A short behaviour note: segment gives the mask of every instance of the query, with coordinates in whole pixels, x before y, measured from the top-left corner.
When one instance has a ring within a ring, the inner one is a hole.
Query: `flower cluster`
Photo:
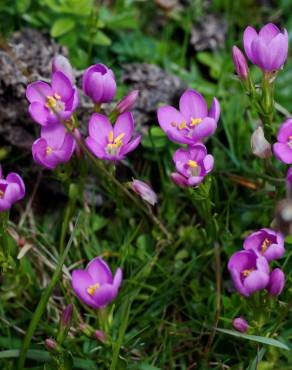
[[[265,228],[253,233],[246,238],[243,244],[243,250],[233,254],[229,260],[228,265],[228,269],[232,278],[234,286],[241,295],[248,297],[254,292],[266,289],[271,296],[278,296],[283,290],[285,282],[285,276],[283,272],[280,268],[275,268],[271,273],[270,271],[269,262],[282,258],[285,252],[284,243],[284,238],[282,234],[271,229]]]
[[[196,186],[201,183],[206,175],[212,170],[214,162],[213,155],[207,154],[207,150],[202,141],[211,135],[215,132],[220,115],[220,106],[218,100],[214,97],[211,107],[209,111],[205,100],[201,94],[194,90],[188,89],[182,95],[179,102],[179,110],[171,106],[164,106],[159,109],[157,114],[160,126],[171,140],[176,143],[188,145],[187,149],[179,149],[174,153],[173,158],[177,172],[171,173],[171,178],[178,186],[187,187],[191,187]]]
[[[26,95],[29,102],[29,112],[32,119],[41,126],[40,138],[33,143],[32,152],[35,162],[47,169],[54,170],[59,164],[69,162],[75,150],[79,154],[80,149],[76,141],[82,140],[78,127],[78,121],[75,112],[79,104],[79,94],[75,82],[74,73],[69,61],[64,57],[60,55],[54,58],[52,62],[52,75],[50,84],[41,81],[34,82],[27,86]],[[88,127],[89,135],[85,141],[87,148],[97,157],[104,160],[115,161],[121,160],[138,146],[141,140],[141,135],[137,135],[132,139],[135,127],[133,116],[129,111],[133,106],[138,95],[138,91],[133,91],[119,102],[110,116],[99,113],[93,113],[90,118]],[[96,111],[100,112],[102,103],[111,103],[116,93],[117,87],[113,71],[103,64],[97,64],[89,67],[83,74],[82,87],[84,94],[92,99]],[[112,125],[113,118],[116,118],[116,123]]]

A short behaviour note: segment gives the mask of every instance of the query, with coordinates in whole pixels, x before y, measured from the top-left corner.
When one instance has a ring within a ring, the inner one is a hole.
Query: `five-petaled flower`
[[[239,293],[244,296],[250,296],[253,292],[261,290],[266,288],[268,284],[270,279],[269,272],[269,266],[268,262],[266,258],[257,254],[252,250],[245,250],[234,253],[229,260],[228,265],[228,269],[231,274],[234,286]]]
[[[213,134],[216,129],[220,114],[220,106],[218,100],[214,97],[209,113],[208,108],[205,100],[201,94],[194,90],[189,89],[184,92],[179,101],[179,110],[171,106],[163,106],[158,109],[158,120],[161,127],[169,137],[169,139],[177,143],[191,145]]]
[[[73,154],[76,144],[74,139],[71,134],[67,132],[66,128],[61,123],[56,123],[49,126],[41,128],[41,137],[34,142],[32,146],[32,151],[33,157],[36,163],[47,169],[53,169],[59,164],[68,162]]]
[[[279,232],[266,228],[264,228],[249,235],[245,240],[243,246],[245,250],[252,250],[259,255],[263,255],[268,261],[276,260],[282,258],[285,252],[284,243],[284,236]]]
[[[96,257],[88,264],[85,270],[74,270],[72,274],[72,286],[74,291],[78,298],[89,306],[95,309],[103,308],[116,298],[120,286],[122,281],[122,270],[118,267],[114,276],[106,262],[101,257]]]
[[[8,174],[5,179],[2,174],[2,169],[0,166],[0,212],[10,209],[13,204],[18,201],[25,197],[25,186],[23,181],[21,177],[16,173],[12,172]]]
[[[113,160],[120,160],[124,158],[126,154],[134,150],[139,144],[141,140],[141,135],[137,135],[133,140],[131,140],[134,130],[134,121],[131,113],[125,112],[118,117],[114,126],[111,125],[111,123],[107,117],[99,113],[95,113],[91,116],[88,127],[89,131],[89,136],[86,140],[87,145],[94,155],[101,159]]]
[[[243,35],[244,47],[246,53],[251,62],[259,67],[266,72],[272,72],[280,69],[286,61],[288,53],[288,34],[285,28],[282,33],[277,26],[271,23],[270,23],[262,27],[258,34],[253,27],[248,26],[245,30]]]
[[[28,85],[26,91],[26,96],[30,103],[29,112],[33,120],[43,126],[69,119],[79,103],[77,88],[73,86],[68,77],[62,72],[59,71],[52,74],[51,85],[41,81],[34,82]]]
[[[175,164],[177,172],[171,174],[171,179],[179,186],[196,186],[203,181],[204,177],[213,169],[214,161],[213,155],[207,154],[207,149],[202,143],[198,143],[186,149],[180,148],[175,152],[173,156],[173,160]]]
[[[280,127],[278,131],[277,140],[277,141],[273,146],[273,151],[277,159],[287,164],[292,164],[292,119],[290,118],[285,121]]]

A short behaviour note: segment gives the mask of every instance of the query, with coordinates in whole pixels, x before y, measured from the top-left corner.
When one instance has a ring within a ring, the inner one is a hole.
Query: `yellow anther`
[[[92,296],[93,296],[96,290],[100,288],[100,284],[99,283],[95,283],[97,284],[92,285],[87,288],[87,292]]]
[[[186,121],[182,121],[178,126],[179,129],[183,129],[187,127]]]
[[[242,272],[242,275],[245,277],[249,276],[250,273],[256,269],[254,268],[250,268],[252,269],[247,269]]]
[[[292,135],[290,135],[289,138],[289,140],[292,140]]]
[[[55,93],[54,94],[55,99],[60,100],[61,98],[61,96],[59,94]]]
[[[172,123],[171,121],[171,126],[174,127],[178,126],[177,125],[177,123],[173,121]]]
[[[49,145],[46,149],[46,154],[48,155],[52,153],[53,151],[53,150]]]
[[[202,119],[200,118],[192,118],[191,121],[190,126],[195,126],[202,122]]]
[[[3,198],[4,194],[4,192],[0,190],[0,198]]]
[[[108,136],[109,142],[113,142],[114,136],[114,132],[112,131],[110,131]]]
[[[114,140],[115,143],[121,142],[122,139],[125,135],[125,133],[121,133],[121,134],[117,136]]]
[[[56,99],[52,96],[47,96],[46,102],[45,106],[48,108],[53,108],[55,107],[57,103]]]
[[[188,162],[188,166],[192,168],[196,168],[198,165],[196,161],[190,160]]]
[[[268,238],[265,238],[265,239],[262,244],[261,248],[261,252],[264,253],[272,243]]]

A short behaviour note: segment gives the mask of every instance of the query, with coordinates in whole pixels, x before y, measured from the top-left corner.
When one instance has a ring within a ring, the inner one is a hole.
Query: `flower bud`
[[[74,305],[70,304],[69,305],[68,304],[63,312],[61,321],[63,325],[67,327],[70,326],[72,318],[73,312],[73,306]]]
[[[96,64],[91,66],[84,72],[83,77],[82,85],[84,94],[88,96],[92,99],[95,104],[107,103],[111,102],[116,92],[117,87],[115,79],[114,74],[111,69],[102,64]]]
[[[285,235],[292,235],[292,199],[284,199],[277,203],[275,214],[275,228],[280,231]]]
[[[68,59],[65,57],[61,55],[58,55],[54,57],[52,61],[52,73],[58,72],[62,72],[71,82],[73,84],[75,84],[75,79],[72,67]]]
[[[95,332],[95,336],[98,341],[105,342],[106,340],[106,335],[103,331],[99,330],[96,330]]]
[[[232,53],[233,62],[235,67],[236,72],[240,79],[241,79],[245,80],[247,77],[249,73],[249,69],[245,58],[243,54],[239,48],[235,46],[233,46]]]
[[[54,339],[50,338],[47,338],[44,343],[47,350],[51,352],[60,352],[61,350],[61,348]]]
[[[244,318],[240,317],[236,317],[232,322],[232,324],[235,330],[240,331],[238,332],[244,333],[248,330],[249,326],[247,321]]]
[[[117,110],[119,114],[122,114],[123,112],[131,110],[135,103],[137,99],[139,94],[139,90],[133,90],[126,96],[119,101],[116,107],[116,111]]]
[[[157,203],[157,195],[150,186],[146,183],[142,181],[138,180],[133,180],[131,184],[132,190],[138,194],[143,200],[147,202],[153,206]]]
[[[287,173],[286,181],[287,197],[290,198],[292,197],[292,167],[290,167]]]
[[[173,173],[172,172],[170,176],[172,181],[178,186],[182,187],[186,187],[187,185],[187,179],[183,176],[180,174],[176,172]]]
[[[268,283],[267,289],[270,295],[272,296],[276,296],[280,295],[283,290],[285,283],[285,275],[283,271],[279,268],[276,268],[271,272],[270,276],[269,285]]]
[[[251,147],[253,154],[260,158],[264,159],[268,158],[272,156],[271,145],[265,138],[263,129],[260,125],[253,133],[251,137]]]

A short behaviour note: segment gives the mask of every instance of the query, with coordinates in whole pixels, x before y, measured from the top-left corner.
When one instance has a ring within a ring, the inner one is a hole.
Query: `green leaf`
[[[167,137],[163,130],[156,126],[154,126],[149,129],[148,135],[143,135],[142,139],[142,143],[143,147],[152,149],[154,148],[158,150],[160,150],[164,149],[168,141]]]
[[[75,24],[75,23],[74,19],[70,18],[61,18],[57,20],[56,20],[53,25],[51,29],[51,36],[54,37],[58,37],[68,32],[74,28]]]
[[[245,339],[264,344],[287,350],[291,349],[285,344],[277,340],[272,338],[259,336],[245,334],[231,330],[218,328],[216,330],[220,332],[234,336],[240,338]]]
[[[110,38],[103,32],[99,30],[100,31],[97,31],[94,41],[94,44],[103,46],[107,46],[111,45],[112,42]]]

